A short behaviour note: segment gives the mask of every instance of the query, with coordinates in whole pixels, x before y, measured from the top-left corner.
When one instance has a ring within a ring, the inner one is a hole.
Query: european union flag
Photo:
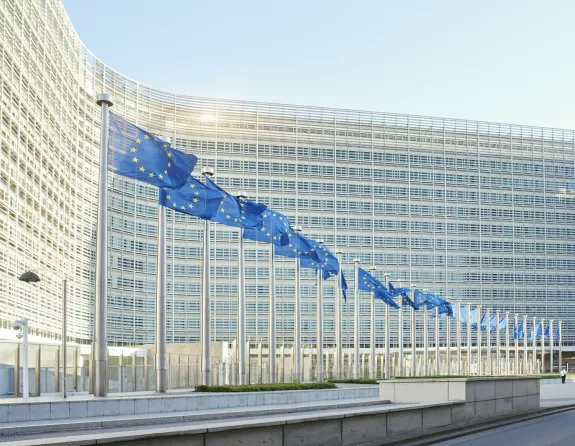
[[[366,291],[374,292],[374,297],[383,301],[388,305],[393,308],[400,308],[398,304],[393,300],[393,297],[383,283],[366,271],[361,268],[358,268],[358,289]]]
[[[160,187],[168,187],[178,189],[184,186],[197,161],[197,157],[180,151],[173,148],[166,142],[144,130],[130,123],[118,115],[110,112],[110,124],[108,154],[108,170],[118,174]]]
[[[499,326],[501,330],[505,330],[507,327],[507,320],[506,316],[502,316],[499,321]]]
[[[243,234],[245,239],[270,243],[274,245],[280,246],[289,245],[289,237],[290,227],[288,218],[284,215],[278,212],[268,209],[261,214],[263,226],[260,228],[245,228]]]
[[[347,294],[348,286],[344,275],[343,270],[340,270],[340,285],[342,290],[344,301],[347,301]]]
[[[544,334],[544,339],[548,339],[550,336],[550,325],[549,323],[545,329]]]
[[[316,250],[316,245],[310,240],[303,235],[294,231],[293,228],[289,228],[288,237],[288,245],[276,246],[275,253],[277,255],[293,258],[308,258],[318,262],[321,260]]]
[[[213,191],[219,191],[224,195],[222,199],[217,213],[210,220],[229,226],[243,228],[261,228],[263,224],[262,214],[267,208],[266,206],[246,199],[238,199],[222,189],[210,179],[206,177],[206,186]]]
[[[476,308],[472,308],[469,315],[469,322],[470,320],[472,330],[477,330],[477,310]]]
[[[413,308],[414,310],[418,310],[420,308],[415,303],[409,296],[405,291],[403,294],[402,292],[402,306],[409,306]]]
[[[328,279],[333,276],[338,274],[339,270],[339,263],[337,259],[327,247],[318,242],[309,240],[313,243],[316,252],[319,258],[319,261],[306,257],[300,257],[300,265],[305,268],[309,268],[321,271],[323,279]]]
[[[358,289],[360,290],[377,293],[382,291],[386,288],[379,280],[374,277],[369,273],[362,268],[358,267]]]
[[[559,340],[560,334],[559,326],[558,325],[555,329],[554,340],[556,342],[560,341]]]
[[[538,322],[535,332],[537,339],[541,340],[543,335],[543,327],[541,322]]]
[[[524,326],[523,321],[522,321],[518,323],[518,324],[514,329],[513,334],[513,338],[516,339],[523,339],[525,336]]]
[[[180,189],[161,188],[159,192],[159,203],[173,210],[209,220],[216,214],[223,198],[223,193],[217,190],[208,188],[205,184],[189,175],[185,185]]]

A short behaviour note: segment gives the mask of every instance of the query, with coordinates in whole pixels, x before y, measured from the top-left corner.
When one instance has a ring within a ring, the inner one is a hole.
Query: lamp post
[[[63,295],[62,296],[62,345],[61,360],[63,373],[62,374],[62,382],[61,386],[62,392],[62,398],[66,399],[66,365],[67,353],[66,349],[67,333],[67,279],[64,278],[62,284]],[[25,397],[28,398],[28,359],[27,350],[28,352],[27,337],[28,326],[26,318],[21,321],[25,321],[22,325],[24,337],[24,382],[25,390],[24,388]],[[39,283],[41,280],[38,274],[32,271],[27,271],[20,276],[18,280],[28,283]],[[40,394],[40,389],[36,389],[39,396]],[[41,373],[38,369],[35,373]],[[15,325],[20,321],[16,321]]]
[[[23,343],[23,398],[29,398],[29,378],[28,355],[28,322],[25,318],[14,321],[12,326],[16,330],[22,329],[22,333],[18,333],[17,337],[22,339]],[[19,388],[14,387],[15,396],[18,396]]]

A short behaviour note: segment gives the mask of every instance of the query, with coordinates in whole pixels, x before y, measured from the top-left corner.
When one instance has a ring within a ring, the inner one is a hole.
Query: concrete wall
[[[540,383],[538,379],[517,377],[507,378],[501,378],[487,378],[391,380],[380,382],[380,399],[389,400],[393,403],[419,403],[430,404],[457,401],[465,403],[458,417],[461,422],[477,419],[493,418],[503,415],[525,412],[540,408]]]
[[[432,406],[426,405],[415,407],[395,407],[386,409],[382,407],[348,409],[337,413],[319,413],[270,418],[256,422],[230,423],[226,424],[220,423],[183,428],[163,429],[161,433],[120,433],[99,435],[92,440],[117,445],[129,441],[129,446],[152,446],[169,444],[177,445],[220,446],[269,445],[280,446],[332,446],[377,444],[399,438],[407,438],[421,434],[428,430],[450,425],[459,421],[459,414],[464,403],[451,402]],[[108,435],[115,435],[114,440]]]
[[[227,393],[200,393],[173,395],[152,395],[144,397],[129,397],[98,399],[88,398],[84,401],[35,402],[31,400],[27,403],[12,402],[8,399],[0,402],[0,426],[4,423],[14,422],[62,419],[75,419],[108,416],[169,413],[174,412],[192,412],[188,415],[193,416],[193,411],[246,407],[246,410],[259,406],[267,406],[328,401],[343,401],[361,398],[378,398],[378,387],[372,386],[363,387],[313,390]]]

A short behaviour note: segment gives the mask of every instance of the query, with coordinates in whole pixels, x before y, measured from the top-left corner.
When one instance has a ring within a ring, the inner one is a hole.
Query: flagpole
[[[424,352],[424,372],[425,376],[429,376],[429,344],[428,335],[429,337],[428,330],[428,311],[427,304],[424,304],[424,319],[423,334],[424,340],[423,344]],[[424,288],[423,293],[428,292]]]
[[[533,317],[532,339],[532,374],[536,374],[536,340],[537,336],[536,329],[537,326],[536,321],[536,317]]]
[[[276,368],[276,323],[276,303],[275,280],[275,252],[274,245],[270,242],[270,291],[269,314],[269,339],[268,356],[269,362],[271,383],[275,383],[277,381]]]
[[[322,382],[324,378],[323,349],[323,304],[322,281],[322,271],[318,269],[317,280],[317,348],[318,382]],[[319,242],[323,244],[323,241]]]
[[[354,259],[354,269],[355,267],[354,276],[354,336],[354,379],[360,379],[359,346],[360,338],[359,329],[360,314],[359,295],[359,259]]]
[[[238,347],[239,379],[239,384],[242,385],[247,384],[246,373],[246,311],[245,288],[245,270],[244,247],[243,231],[240,227],[239,234],[239,239],[238,262],[239,267],[238,276],[238,331],[239,343]],[[240,200],[247,198],[247,193],[244,191],[238,191],[236,197]]]
[[[496,373],[497,375],[501,375],[501,345],[500,320],[500,313],[497,309],[496,314]]]
[[[478,304],[477,309],[477,313],[476,317],[477,321],[477,376],[482,376],[482,334],[481,332],[482,306]]]
[[[370,378],[374,380],[376,376],[375,345],[375,291],[372,291],[371,295],[370,310]],[[376,268],[373,266],[369,268],[372,275],[374,277]]]
[[[336,360],[336,374],[335,379],[339,380],[343,379],[342,374],[343,366],[342,343],[342,333],[341,335],[342,327],[342,269],[341,265],[342,251],[337,251],[338,261],[339,266],[338,277],[339,284],[336,288],[336,298],[335,321]]]
[[[386,302],[385,307],[385,379],[390,379],[391,368],[390,365],[390,340],[391,342],[390,335],[390,307]],[[389,285],[389,274],[386,273],[384,277],[385,277],[385,284],[388,289]]]
[[[415,308],[411,308],[411,345],[412,365],[411,376],[417,376],[417,363],[416,340],[416,312]],[[415,298],[414,294],[414,290],[417,285],[415,284],[410,284],[410,288],[412,289],[411,294],[411,298],[413,302]]]
[[[486,310],[486,344],[487,348],[486,363],[486,367],[487,375],[492,375],[491,362],[491,311],[488,307]]]
[[[108,193],[107,189],[108,177],[108,170],[109,120],[109,108],[113,105],[114,99],[112,95],[103,93],[98,95],[96,103],[101,106],[101,139],[99,165],[98,206],[96,253],[95,290],[94,321],[93,356],[94,396],[107,396],[107,313],[108,249]]]
[[[519,342],[518,337],[519,339],[518,322],[518,315],[514,313],[514,345],[515,349],[514,366],[514,374],[518,375],[519,359],[518,357],[519,353]]]
[[[403,304],[401,296],[398,303],[399,306],[398,311],[398,347],[399,369],[399,376],[404,377],[404,354],[403,347],[404,349],[403,328]],[[400,285],[401,281],[399,279],[398,284]]]
[[[545,318],[541,318],[540,322],[541,322],[542,326],[541,341],[541,373],[545,373],[545,328],[544,324]]]
[[[524,349],[523,356],[523,374],[527,374],[527,370],[528,362],[527,357],[528,349],[527,328],[527,315],[524,315],[523,320],[524,334],[523,351]]]
[[[436,375],[440,375],[440,356],[439,333],[439,307],[436,306],[434,310],[435,310],[435,359]]]
[[[550,373],[553,373],[554,367],[554,359],[553,354],[554,356],[553,347],[553,324],[554,320],[550,318],[549,325],[549,340],[550,354],[549,359],[550,369]]]
[[[167,389],[166,384],[166,370],[167,366],[166,361],[167,348],[166,343],[166,211],[165,206],[159,204],[158,211],[158,236],[157,259],[156,284],[156,311],[155,356],[156,378],[156,393],[166,393]]]
[[[210,321],[211,317],[210,294],[210,227],[208,219],[203,221],[203,243],[202,266],[202,304],[200,308],[201,330],[201,353],[202,355],[201,362],[202,385],[211,385],[211,366],[210,343]],[[202,175],[207,178],[214,176],[214,169],[210,167],[204,167],[202,171]]]
[[[461,376],[462,374],[462,362],[461,339],[461,300],[457,300],[457,307],[456,335],[457,349],[457,374]]]
[[[559,334],[558,338],[558,342],[559,366],[559,371],[561,371],[562,367],[562,322],[560,319],[558,322]]]
[[[301,361],[302,357],[301,346],[301,304],[300,281],[300,261],[298,257],[295,258],[295,291],[294,314],[294,341],[292,354],[293,358],[295,374],[295,382],[301,382],[303,377],[302,372],[302,366]],[[294,226],[294,232],[298,233],[302,231],[302,226]]]
[[[166,301],[166,211],[165,206],[159,204],[158,211],[157,263],[156,280],[156,298],[155,339],[155,357],[156,379],[156,393],[166,393],[167,389],[166,379],[167,371],[167,342]],[[160,137],[169,144],[171,142],[169,137],[164,136]]]
[[[472,326],[471,315],[471,305],[467,304],[468,323],[467,324],[467,353],[468,367],[467,374],[471,376],[471,365],[472,345],[472,331],[471,324]]]
[[[446,353],[447,375],[450,376],[451,374],[451,316],[448,315],[446,319],[446,346],[447,348]],[[448,299],[448,296],[446,296],[446,299]]]
[[[506,348],[506,367],[505,374],[509,375],[510,374],[510,346],[509,325],[510,327],[509,320],[509,312],[506,312],[505,318],[506,318],[505,330]]]

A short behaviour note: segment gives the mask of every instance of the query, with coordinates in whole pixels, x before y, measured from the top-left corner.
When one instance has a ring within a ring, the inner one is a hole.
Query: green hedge
[[[377,384],[378,382],[377,380],[373,379],[349,379],[345,380],[330,380],[327,382],[332,383],[337,383],[356,384]]]
[[[321,383],[283,383],[265,384],[243,385],[238,385],[234,386],[230,385],[218,386],[208,386],[200,385],[194,389],[198,392],[252,392],[269,391],[302,390],[325,389],[331,389],[336,388],[335,384],[327,382],[323,382]]]

